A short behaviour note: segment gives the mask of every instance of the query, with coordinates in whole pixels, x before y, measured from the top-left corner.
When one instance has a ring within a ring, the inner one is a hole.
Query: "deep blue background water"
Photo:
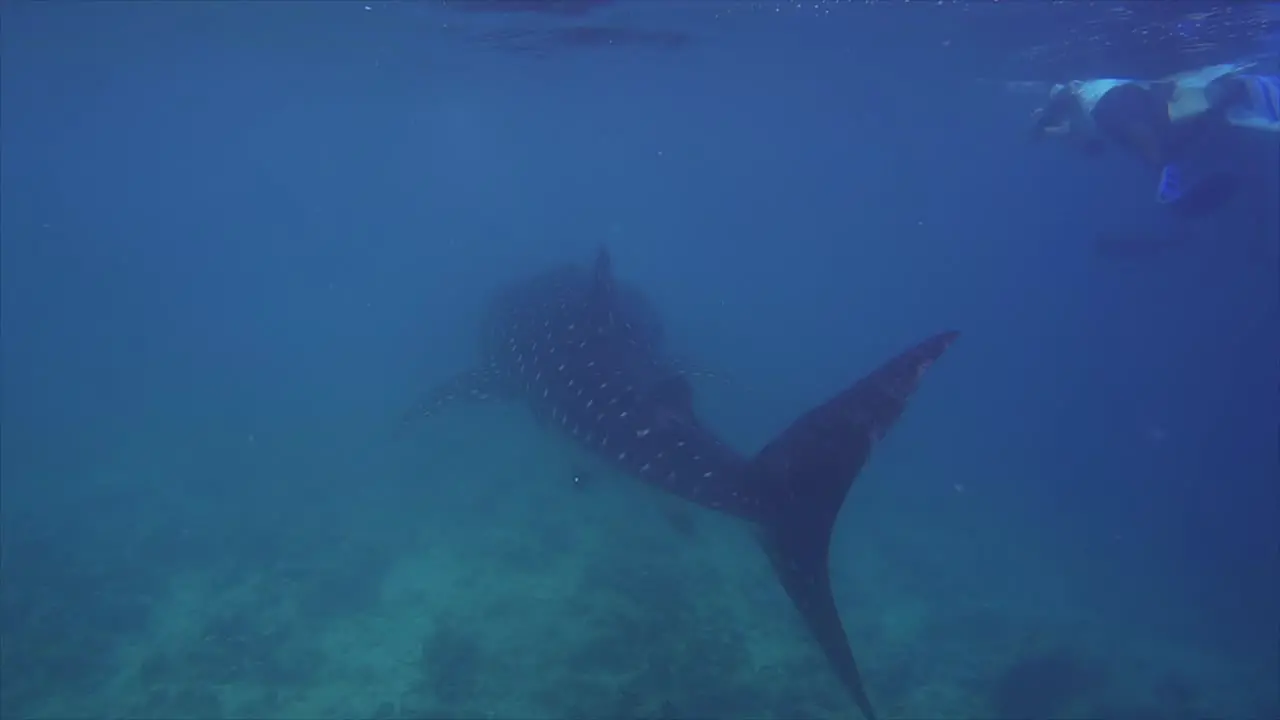
[[[1213,59],[1120,42],[1132,28],[1106,25],[1117,5],[1070,10],[1099,31],[1070,34],[1050,12],[910,6],[643,3],[589,7],[584,14],[469,12],[454,6],[333,4],[12,4],[4,10],[0,270],[5,634],[26,632],[43,583],[93,583],[66,569],[93,558],[103,576],[140,560],[112,556],[111,539],[140,524],[215,525],[252,538],[290,505],[332,504],[365,478],[351,469],[419,390],[474,361],[474,329],[487,293],[506,279],[610,246],[619,273],[651,294],[681,354],[732,376],[732,384],[703,389],[709,421],[746,450],[758,447],[800,412],[918,338],[954,326],[965,334],[934,371],[846,506],[847,543],[875,543],[877,522],[907,523],[939,563],[987,588],[985,597],[1009,607],[1060,601],[1122,634],[1193,645],[1252,679],[1263,704],[1277,669],[1280,545],[1277,432],[1280,303],[1277,288],[1277,139],[1245,135],[1224,139],[1218,157],[1257,180],[1226,213],[1188,223],[1166,216],[1150,203],[1150,181],[1117,150],[1093,159],[1024,140],[1034,99],[1007,91],[1004,81],[1057,80],[1108,62],[1168,72]],[[556,34],[512,35],[587,23],[688,35],[622,35],[600,46],[569,46]],[[1095,252],[1099,234],[1186,238],[1172,250],[1120,259]],[[1267,49],[1265,22],[1222,41],[1211,52],[1227,57]],[[269,465],[251,451],[255,443],[288,439],[295,450]],[[78,616],[94,616],[92,592],[57,591]],[[1045,572],[1025,580],[1004,555],[1031,555]],[[176,545],[165,562],[199,563]],[[855,585],[857,568],[836,571],[838,584]],[[1111,31],[1110,56],[1088,44]],[[146,460],[165,457],[161,481]],[[56,667],[40,692],[58,687]]]

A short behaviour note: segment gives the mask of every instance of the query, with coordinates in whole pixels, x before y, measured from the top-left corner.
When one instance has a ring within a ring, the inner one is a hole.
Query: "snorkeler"
[[[1087,152],[1098,152],[1107,140],[1128,150],[1161,176],[1157,188],[1157,201],[1168,203],[1179,198],[1179,172],[1173,160],[1176,145],[1174,127],[1168,108],[1176,89],[1171,83],[1149,83],[1137,80],[1101,78],[1055,85],[1045,106],[1033,112],[1032,137],[1055,136],[1069,140]]]
[[[1172,75],[1157,81],[1102,78],[1055,85],[1045,106],[1033,112],[1033,137],[1054,136],[1069,139],[1087,152],[1098,152],[1107,140],[1130,151],[1158,175],[1156,201],[1194,213],[1209,211],[1229,199],[1235,184],[1226,174],[1208,176],[1195,183],[1184,183],[1178,159],[1187,142],[1217,123],[1280,131],[1280,80],[1273,76],[1247,75],[1240,72],[1251,64],[1232,63],[1210,66]]]

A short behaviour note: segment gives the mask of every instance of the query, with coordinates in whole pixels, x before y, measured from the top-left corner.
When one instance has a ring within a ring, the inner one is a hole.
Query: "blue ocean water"
[[[1274,74],[1280,13],[1275,3],[921,3],[454,0],[450,2],[7,3],[0,13],[0,713],[5,717],[851,718],[856,713],[743,525],[637,484],[509,403],[461,403],[402,432],[396,421],[426,389],[475,364],[485,303],[506,282],[610,248],[615,270],[656,308],[673,353],[716,377],[694,380],[699,415],[745,454],[756,451],[801,414],[919,339],[946,328],[962,331],[863,470],[839,517],[830,558],[836,602],[881,717],[1280,717],[1280,412],[1280,139],[1262,132],[1210,132],[1201,154],[1242,180],[1229,203],[1193,218],[1154,204],[1147,170],[1117,147],[1095,155],[1028,139],[1029,118],[1052,82],[1097,77],[1153,77],[1247,57]]]

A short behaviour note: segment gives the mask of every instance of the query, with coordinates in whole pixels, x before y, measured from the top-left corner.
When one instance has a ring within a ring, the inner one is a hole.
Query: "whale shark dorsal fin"
[[[747,473],[753,490],[769,498],[770,511],[763,521],[762,542],[779,579],[837,675],[868,720],[876,717],[865,689],[831,592],[828,562],[831,532],[846,495],[874,446],[900,416],[925,371],[949,346],[959,334],[950,331],[934,336],[895,357],[831,399],[801,416],[753,459]]]
[[[614,278],[613,274],[611,256],[607,248],[603,247],[598,249],[593,268],[594,291],[598,297],[612,296],[614,285]]]
[[[615,309],[616,300],[615,281],[612,268],[611,256],[606,248],[600,247],[593,265],[588,311],[591,323],[600,334],[606,333],[613,328],[617,321]]]

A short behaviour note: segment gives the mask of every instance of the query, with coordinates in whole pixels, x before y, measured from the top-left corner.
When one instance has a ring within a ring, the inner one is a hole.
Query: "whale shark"
[[[902,413],[925,372],[957,338],[957,331],[941,332],[909,348],[801,416],[752,457],[738,453],[698,418],[688,374],[667,356],[659,320],[638,292],[615,279],[608,250],[601,248],[591,266],[564,265],[507,286],[496,295],[486,311],[481,338],[482,364],[428,390],[402,420],[434,415],[458,400],[512,399],[524,402],[539,420],[557,428],[632,477],[696,504],[753,523],[775,574],[841,683],[868,720],[876,717],[833,598],[828,565],[830,537],[843,501],[874,447]]]

